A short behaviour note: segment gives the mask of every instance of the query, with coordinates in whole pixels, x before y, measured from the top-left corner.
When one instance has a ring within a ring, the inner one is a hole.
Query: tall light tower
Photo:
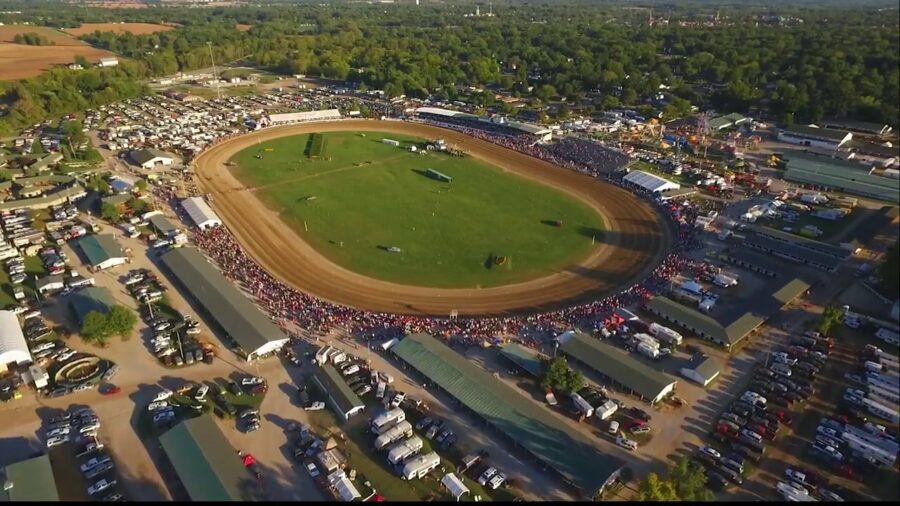
[[[212,50],[211,47],[211,41],[208,41],[207,43],[209,50],[210,55],[213,69],[215,83],[216,83],[217,98],[221,100],[221,93],[219,80],[218,78]]]

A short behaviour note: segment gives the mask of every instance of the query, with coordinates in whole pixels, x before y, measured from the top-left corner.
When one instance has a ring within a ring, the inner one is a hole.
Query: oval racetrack
[[[394,121],[347,120],[341,121],[290,125],[266,129],[228,140],[205,151],[193,163],[202,189],[210,194],[210,204],[251,256],[276,277],[296,289],[330,302],[377,312],[445,316],[456,310],[460,316],[494,316],[530,313],[557,309],[598,298],[631,285],[646,276],[661,260],[667,249],[671,232],[652,205],[618,187],[515,151],[450,130],[427,125]],[[260,141],[297,134],[346,130],[353,131],[376,131],[409,135],[430,139],[443,138],[448,144],[490,164],[564,191],[585,202],[603,216],[605,227],[602,243],[583,261],[554,274],[525,282],[483,289],[441,289],[397,284],[369,278],[338,266],[316,251],[232,175],[225,164],[236,153]]]

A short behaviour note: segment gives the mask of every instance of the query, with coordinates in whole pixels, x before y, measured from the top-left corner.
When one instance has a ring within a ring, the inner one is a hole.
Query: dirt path
[[[500,315],[552,310],[604,296],[645,277],[664,255],[670,232],[653,206],[624,190],[596,179],[460,133],[431,126],[393,121],[349,120],[277,127],[229,140],[204,152],[194,162],[201,188],[210,193],[212,206],[252,257],[275,276],[295,288],[331,302],[373,311],[410,314],[447,315],[456,309],[460,315]],[[228,170],[225,164],[234,154],[258,142],[284,136],[315,132],[342,131],[346,130],[375,131],[444,139],[451,145],[483,161],[568,193],[581,200],[601,214],[606,224],[602,242],[588,258],[555,274],[526,282],[483,289],[442,289],[404,285],[377,280],[352,272],[333,263],[310,246],[251,192],[233,190],[244,187]]]

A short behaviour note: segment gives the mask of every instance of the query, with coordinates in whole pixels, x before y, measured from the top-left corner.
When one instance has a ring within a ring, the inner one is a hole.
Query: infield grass
[[[409,152],[409,146],[424,147],[425,139],[377,132],[324,132],[321,152],[315,160],[307,156],[311,138],[308,133],[260,143],[235,154],[233,173],[315,249],[339,265],[366,276],[402,284],[450,288],[490,287],[519,282],[556,272],[585,258],[593,250],[592,237],[601,245],[603,220],[594,210],[570,195],[466,156],[459,157],[437,152]],[[424,175],[429,167],[453,178],[452,183],[442,183]],[[385,137],[402,142],[400,148],[381,143]],[[501,266],[489,261],[492,257],[507,257]],[[392,246],[402,250],[397,254],[386,250]]]

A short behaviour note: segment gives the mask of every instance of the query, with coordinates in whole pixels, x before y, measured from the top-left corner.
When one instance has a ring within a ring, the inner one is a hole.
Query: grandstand
[[[269,119],[272,125],[276,125],[308,122],[313,121],[324,121],[341,119],[341,115],[339,109],[329,109],[325,110],[275,114],[270,115]]]
[[[509,121],[504,118],[487,118],[463,112],[431,107],[421,107],[416,109],[416,114],[422,118],[479,129],[493,131],[497,133],[514,136],[525,135],[535,138],[540,141],[550,141],[552,130],[542,126],[516,121]]]

